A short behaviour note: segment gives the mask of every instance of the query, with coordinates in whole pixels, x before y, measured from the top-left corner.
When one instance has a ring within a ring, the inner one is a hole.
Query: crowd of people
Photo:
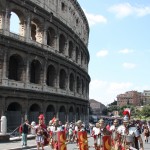
[[[88,133],[84,123],[80,120],[79,120],[75,123],[71,122],[69,123],[67,122],[63,125],[61,121],[57,118],[54,117],[51,121],[50,119],[48,126],[45,125],[44,120],[44,116],[42,113],[39,117],[39,122],[38,124],[34,126],[29,124],[28,120],[26,120],[24,124],[22,126],[22,142],[23,146],[27,146],[27,140],[28,128],[34,129],[36,132],[36,136],[37,150],[41,149],[40,148],[40,147],[44,150],[44,145],[48,145],[50,146],[52,150],[61,150],[62,147],[67,149],[67,144],[70,143],[76,143],[78,149],[81,150],[88,150],[89,148],[88,142],[87,142],[89,137],[92,137],[94,140],[94,144],[92,145],[95,150],[140,150],[144,150],[143,143],[141,136],[142,133],[144,136],[145,143],[148,143],[149,131],[149,127],[146,121],[142,124],[133,120],[130,120],[130,115],[128,111],[123,111],[124,116],[121,124],[118,123],[120,122],[116,119],[113,120],[113,124],[106,124],[106,122],[102,119],[101,119],[94,125],[89,125],[90,131],[90,133]]]

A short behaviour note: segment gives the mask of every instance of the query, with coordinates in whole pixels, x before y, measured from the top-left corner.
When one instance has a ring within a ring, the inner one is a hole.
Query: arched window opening
[[[19,126],[21,122],[22,117],[21,116],[22,108],[20,104],[16,102],[12,102],[14,103],[9,104],[9,106],[8,106],[6,114],[7,118],[7,127],[12,130],[16,129],[16,126]]]
[[[75,121],[74,118],[74,114],[73,107],[70,107],[69,112],[69,122],[74,122]]]
[[[61,106],[59,110],[59,117],[63,124],[64,122],[65,124],[66,118],[66,111],[64,106]]]
[[[47,32],[47,45],[48,45],[54,48],[55,46],[55,39],[56,33],[55,35],[55,30],[51,28],[49,28]]]
[[[16,34],[19,34],[19,25],[20,21],[18,15],[16,13],[12,12],[11,11],[10,24],[10,32],[12,32]]]
[[[82,80],[82,94],[84,94],[85,89],[85,85],[83,79]]]
[[[46,112],[55,112],[55,109],[53,105],[49,105],[47,108]]]
[[[73,44],[70,40],[69,45],[69,57],[72,58],[73,58]]]
[[[21,104],[16,103],[18,102],[14,102],[12,103],[8,106],[7,111],[22,111],[22,109],[20,105]]]
[[[29,110],[29,120],[30,122],[35,121],[37,124],[38,122],[38,117],[41,112],[40,106],[37,104],[32,104]]]
[[[40,112],[40,109],[39,105],[35,104],[33,104],[30,108],[31,113],[32,112],[36,112],[34,111]]]
[[[12,55],[9,60],[9,72],[8,70],[9,74],[8,72],[8,78],[14,80],[19,81],[23,80],[23,68],[24,70],[23,66],[23,62],[22,58],[18,55]]]
[[[55,115],[55,109],[53,105],[49,105],[46,110],[46,119],[45,120],[47,125],[51,119],[52,121],[52,119]]]
[[[30,81],[31,83],[40,84],[41,82],[40,77],[41,79],[41,70],[42,70],[40,62],[37,60],[33,60],[31,64],[30,71]]]
[[[77,46],[76,48],[76,63],[78,63],[79,57],[79,50]]]
[[[80,93],[80,80],[78,76],[77,79],[77,93]]]
[[[74,76],[71,72],[69,80],[69,87],[70,91],[74,91],[74,81],[75,83],[74,78]]]
[[[60,72],[59,78],[60,76],[59,81],[59,85],[60,89],[66,89],[66,84],[67,86],[66,81],[67,81],[66,78],[66,74],[65,70],[62,69]]]
[[[86,66],[87,62],[87,59],[85,55],[84,59],[84,63]]]
[[[55,87],[56,77],[56,71],[54,67],[55,66],[50,65],[48,68],[47,73],[47,79],[46,83],[48,86]]]
[[[59,51],[60,53],[65,54],[66,41],[65,36],[61,34],[59,38]]]
[[[64,11],[65,11],[65,5],[62,1],[61,6],[61,10]]]
[[[36,41],[36,25],[35,24],[31,24],[31,39],[35,41]]]
[[[81,52],[81,66],[83,66],[83,52]]]
[[[79,120],[80,118],[80,112],[78,107],[76,110],[76,120]]]

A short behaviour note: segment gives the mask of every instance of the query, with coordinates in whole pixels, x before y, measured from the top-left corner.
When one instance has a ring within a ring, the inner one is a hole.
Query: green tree
[[[150,106],[144,106],[141,112],[142,115],[146,117],[150,117]]]
[[[107,115],[108,113],[108,109],[106,108],[102,110],[102,115]]]

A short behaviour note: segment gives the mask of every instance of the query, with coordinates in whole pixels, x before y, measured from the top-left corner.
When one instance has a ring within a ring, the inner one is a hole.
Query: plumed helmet
[[[130,110],[129,109],[125,109],[123,112],[124,117],[123,118],[123,122],[129,122],[130,118]]]
[[[44,115],[42,114],[40,114],[38,118],[40,119],[38,120],[44,120]]]

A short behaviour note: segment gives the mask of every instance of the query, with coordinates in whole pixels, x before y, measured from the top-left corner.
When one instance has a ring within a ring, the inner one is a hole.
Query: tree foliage
[[[144,106],[141,112],[142,115],[146,117],[150,117],[150,106]]]

